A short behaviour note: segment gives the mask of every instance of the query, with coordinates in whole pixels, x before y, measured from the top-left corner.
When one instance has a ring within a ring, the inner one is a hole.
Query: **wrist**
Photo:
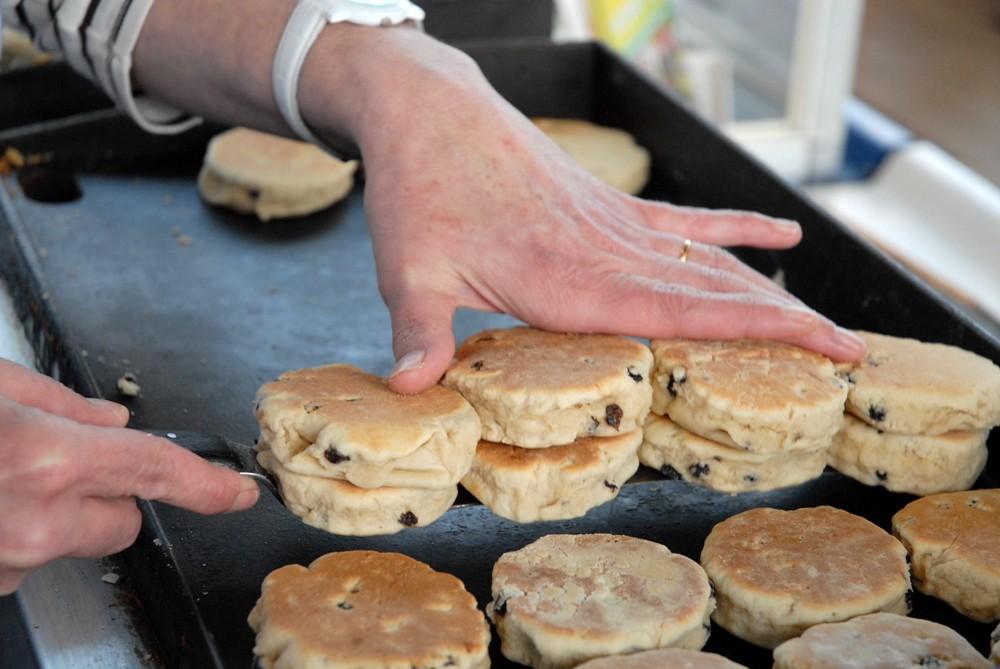
[[[447,92],[457,87],[467,91],[486,83],[474,62],[462,52],[441,43],[407,25],[391,27],[369,27],[337,22],[326,27],[320,35],[303,67],[299,85],[299,101],[303,117],[310,128],[321,138],[348,138],[364,151],[378,144],[388,134],[403,132],[426,113],[432,113],[434,101],[447,101]]]

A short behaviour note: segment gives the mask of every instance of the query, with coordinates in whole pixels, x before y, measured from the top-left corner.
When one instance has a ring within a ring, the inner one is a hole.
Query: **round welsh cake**
[[[659,415],[665,415],[682,427],[721,444],[762,454],[826,449],[839,428],[848,386],[838,378],[833,363],[819,354],[783,343],[751,340],[717,341],[671,339],[652,341],[655,363],[652,411]]]
[[[493,568],[492,585],[493,600],[486,609],[497,628],[503,653],[508,659],[539,669],[568,669],[592,658],[663,647],[700,649],[708,639],[710,628],[709,617],[714,606],[708,579],[697,563],[656,543],[624,536],[594,533],[590,535],[548,535],[521,549],[502,556]]]
[[[357,161],[343,162],[327,154],[312,144],[283,138],[243,128],[235,128],[218,135],[210,142],[198,180],[199,190],[203,198],[211,204],[227,207],[241,213],[253,213],[262,221],[308,215],[342,200],[351,190]]]
[[[303,475],[341,479],[363,488],[390,486],[429,489],[454,487],[469,469],[479,438],[479,421],[473,408],[455,391],[436,386],[416,395],[400,395],[391,391],[384,380],[349,365],[338,364],[286,372],[275,381],[262,386],[257,393],[256,414],[261,429],[258,450],[271,452],[287,471]]]
[[[930,621],[888,613],[875,613],[854,618],[849,621],[817,625],[807,630],[801,637],[790,640],[777,647],[774,652],[774,669],[926,669],[932,667],[940,669],[991,669],[991,664],[970,645],[961,635],[947,627]]]
[[[908,434],[941,434],[956,430],[984,430],[1000,423],[1000,368],[987,359],[957,347],[866,332],[856,332],[867,343],[868,351],[864,360],[856,366],[841,366],[841,373],[851,386],[846,403],[848,412],[874,427],[889,432]]]
[[[287,508],[308,524],[338,535],[359,536],[392,534],[407,528],[425,526],[436,520],[449,509],[457,496],[457,485],[436,489],[424,489],[397,487],[361,488],[343,480],[297,474],[288,470],[269,451],[258,453],[259,463],[274,475],[278,482],[283,500]]]
[[[626,655],[614,656],[592,660],[580,665],[578,669],[748,669],[717,654],[693,650],[671,648],[639,652]]]
[[[715,490],[733,493],[770,490],[799,484],[820,477],[826,465],[826,454],[824,450],[781,453],[773,455],[759,454],[719,444],[688,431],[664,417],[650,414],[645,422],[643,442],[639,452],[640,463],[659,471],[669,478],[678,478]]]
[[[920,591],[943,600],[963,614],[977,621],[986,622],[1000,619],[1000,489],[983,489],[964,492],[942,493],[921,498],[911,502],[893,516],[892,523],[894,533],[910,552],[914,583]]]
[[[610,186],[630,194],[638,194],[649,180],[650,158],[648,151],[637,144],[631,134],[620,129],[602,126],[578,119],[533,118],[535,125],[588,172]]]
[[[731,517],[715,526],[705,541],[700,561],[715,587],[718,606],[712,619],[735,635],[764,648],[772,648],[818,623],[838,621],[877,611],[908,614],[909,575],[904,547],[897,540],[869,521],[833,507],[825,506],[787,511],[769,508],[756,508]]]
[[[827,452],[829,464],[842,473],[868,485],[880,485],[890,490],[920,495],[927,495],[945,491],[966,490],[972,486],[984,469],[988,456],[986,444],[987,431],[953,431],[938,435],[918,435],[896,434],[878,430],[849,414],[844,414],[841,428]]]
[[[474,406],[481,420],[483,440],[529,448],[540,448],[571,443],[579,437],[610,436],[640,429],[651,402],[649,376],[653,356],[645,345],[620,337],[599,335],[553,333],[526,327],[487,331],[471,337],[458,350],[455,361],[444,377],[444,385],[457,390]]]
[[[614,498],[622,486],[636,471],[639,465],[637,453],[642,437],[641,429],[609,437],[581,438],[569,444],[541,449],[526,449],[509,445],[480,441],[471,470],[462,480],[462,486],[498,515],[522,523],[580,517],[592,508]]]
[[[401,554],[368,551],[350,551],[323,555],[308,566],[288,565],[271,572],[263,581],[260,596],[247,621],[257,635],[254,652],[264,669],[410,669],[487,669],[490,663],[488,653],[490,634],[487,622],[460,580]]]

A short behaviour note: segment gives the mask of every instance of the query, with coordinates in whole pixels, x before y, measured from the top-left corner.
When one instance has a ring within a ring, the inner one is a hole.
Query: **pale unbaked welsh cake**
[[[330,365],[288,372],[258,390],[255,411],[261,432],[257,447],[261,452],[270,451],[286,470],[303,475],[343,479],[365,489],[386,486],[432,489],[453,488],[469,469],[479,438],[479,420],[473,408],[455,391],[437,386],[416,395],[399,395],[391,391],[384,380],[349,365]]]
[[[261,594],[247,621],[256,634],[254,653],[263,669],[478,669],[488,669],[489,627],[475,600],[459,579],[401,554],[366,551],[350,551],[323,555],[308,566],[288,565],[271,572],[262,583]]]
[[[801,637],[785,642],[774,650],[774,669],[975,669],[991,669],[991,664],[954,630],[934,622],[888,613],[876,613],[855,618],[850,621],[818,625],[807,630]]]
[[[636,471],[639,465],[637,453],[642,437],[641,429],[609,437],[582,438],[570,444],[540,449],[526,449],[510,445],[481,441],[470,471],[462,480],[462,485],[495,514],[521,523],[581,517],[590,509],[616,497],[621,487]]]
[[[630,537],[604,534],[583,535],[548,535],[521,549],[502,556],[494,567],[492,577],[492,600],[486,611],[498,630],[503,654],[510,660],[538,669],[570,669],[589,659],[664,647],[700,649],[708,639],[714,603],[706,573],[692,560],[673,553],[660,544]]]
[[[831,360],[816,353],[778,342],[741,340],[731,341],[710,341],[671,339],[652,341],[655,362],[652,412],[668,417],[682,427],[712,441],[760,454],[811,451],[827,448],[838,430],[847,392],[847,384],[838,378]]]
[[[910,581],[905,549],[897,540],[868,520],[832,507],[825,506],[787,511],[769,508],[756,508],[731,517],[715,526],[705,541],[700,560],[714,586],[718,605],[712,619],[732,634],[764,648],[771,648],[819,623],[840,621],[880,610],[907,615]]]
[[[232,209],[238,212],[255,214],[261,221],[302,216],[321,210],[343,199],[353,187],[353,176],[357,168],[357,161],[342,162],[313,145],[243,128],[235,128],[215,136],[209,144],[198,180],[199,191],[207,202]]]
[[[973,353],[956,347],[866,332],[856,332],[867,343],[868,351],[864,361],[855,366],[841,365],[841,374],[850,384],[846,407],[849,412],[874,427],[889,432],[908,434],[941,434],[956,430],[982,430],[1000,424],[1000,368],[989,360]]]
[[[894,515],[892,521],[893,531],[910,552],[914,584],[920,591],[944,601],[969,618],[982,622],[987,622],[1000,619],[1000,489],[984,489],[964,492],[944,493],[921,498],[910,503]]]
[[[580,665],[578,669],[748,669],[743,665],[738,664],[716,654],[693,650],[677,649],[672,648],[647,651],[592,660]]]
[[[258,454],[258,462],[277,479],[283,501],[287,508],[309,525],[340,535],[361,536],[392,534],[407,528],[425,526],[436,520],[449,509],[457,496],[457,485],[436,489],[423,489],[398,487],[360,488],[344,480],[298,474],[287,470],[268,450]]]
[[[878,485],[893,491],[922,495],[970,489],[982,472],[988,459],[986,443],[988,434],[987,430],[971,431],[955,431],[937,435],[908,435],[882,432],[849,414],[845,414],[842,427],[827,452],[829,464],[842,473],[868,485]]]
[[[623,130],[599,125],[577,119],[533,118],[533,123],[587,171],[605,183],[624,192],[635,195],[642,191],[649,179],[650,159],[648,151],[637,144],[631,134]]]
[[[581,437],[611,436],[640,429],[651,402],[650,372],[653,357],[646,346],[620,336],[553,333],[526,327],[487,331],[467,339],[457,352],[455,360],[443,379],[444,385],[460,392],[475,408],[481,420],[483,440],[529,448],[539,448],[567,444]]]
[[[773,455],[758,454],[713,442],[682,428],[667,418],[650,413],[645,422],[643,441],[639,451],[639,459],[643,465],[657,470],[669,478],[680,479],[718,491],[733,493],[770,490],[796,485],[819,477],[825,468],[827,456],[824,450],[782,453]]]

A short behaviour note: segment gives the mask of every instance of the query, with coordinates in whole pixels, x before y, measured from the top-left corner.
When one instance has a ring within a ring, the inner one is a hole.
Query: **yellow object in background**
[[[674,11],[674,0],[588,0],[592,26],[595,36],[616,51],[630,57],[635,56],[657,38],[669,24]]]

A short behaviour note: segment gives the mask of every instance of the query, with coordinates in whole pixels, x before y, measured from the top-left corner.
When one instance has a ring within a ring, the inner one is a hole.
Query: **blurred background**
[[[558,39],[601,39],[686,99],[689,104],[787,180],[800,184],[822,207],[960,301],[1000,321],[1000,3],[996,0],[599,0],[558,0],[554,35]]]

